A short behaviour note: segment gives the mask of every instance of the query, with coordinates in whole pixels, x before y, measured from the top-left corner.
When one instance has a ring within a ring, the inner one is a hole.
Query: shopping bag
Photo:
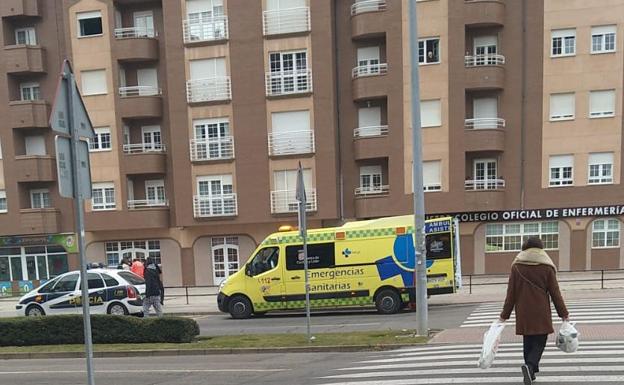
[[[480,357],[478,363],[478,367],[482,369],[486,369],[490,367],[494,361],[499,346],[501,335],[505,327],[505,323],[497,321],[493,322],[488,331],[484,333],[483,345]]]
[[[574,326],[575,324],[564,320],[557,334],[555,342],[558,349],[562,351],[567,353],[571,353],[575,352],[578,348],[579,343],[578,338],[579,333]]]

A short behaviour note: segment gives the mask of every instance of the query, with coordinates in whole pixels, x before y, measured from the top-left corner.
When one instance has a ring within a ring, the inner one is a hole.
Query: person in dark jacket
[[[539,237],[529,237],[522,246],[522,250],[516,257],[513,262],[509,279],[506,299],[499,319],[503,322],[510,318],[512,312],[515,308],[516,320],[516,335],[523,335],[523,348],[525,364],[521,367],[525,385],[531,385],[536,378],[535,374],[539,372],[539,365],[547,340],[548,335],[554,332],[552,322],[550,299],[552,299],[558,314],[563,320],[568,320],[569,314],[559,289],[556,273],[556,267],[548,255],[543,249],[543,244]]]
[[[150,307],[154,307],[158,317],[163,316],[162,307],[162,303],[163,287],[161,277],[162,272],[159,266],[154,261],[152,257],[148,257],[145,263],[144,276],[146,288],[145,295],[143,302],[143,310],[144,316],[149,316]]]

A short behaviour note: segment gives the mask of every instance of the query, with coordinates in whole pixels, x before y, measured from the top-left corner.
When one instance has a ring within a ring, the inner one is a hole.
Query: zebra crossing
[[[566,305],[570,313],[571,321],[577,324],[603,324],[624,323],[624,299],[612,298],[604,299],[588,299],[582,300],[566,301]],[[462,328],[471,327],[485,327],[490,326],[492,322],[498,319],[503,305],[502,303],[488,303],[479,305],[476,309],[472,311],[465,321],[461,325]],[[553,306],[553,321],[556,325],[561,322]],[[513,312],[511,317],[507,322],[507,326],[515,325],[515,315]]]
[[[437,345],[409,348],[373,354],[363,360],[355,362],[352,366],[336,369],[316,379],[315,383],[319,385],[413,385],[436,384],[523,384],[520,368],[523,362],[522,343],[502,343],[493,366],[488,370],[477,369],[477,361],[480,355],[481,345]],[[537,384],[564,384],[568,385],[613,384],[624,384],[624,341],[595,341],[582,343],[577,352],[570,354],[564,353],[555,348],[551,337],[541,362]]]

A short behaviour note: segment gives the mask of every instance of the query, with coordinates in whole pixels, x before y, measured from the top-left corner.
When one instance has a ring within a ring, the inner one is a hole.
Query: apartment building
[[[166,285],[214,285],[239,269],[262,239],[283,224],[296,224],[295,180],[299,162],[303,166],[308,200],[309,227],[329,226],[352,220],[410,213],[412,209],[409,27],[406,0],[3,0],[0,4],[3,71],[0,78],[0,141],[2,150],[0,192],[0,286],[26,287],[77,266],[72,203],[58,195],[54,154],[54,136],[47,123],[62,59],[70,58],[97,137],[90,142],[93,199],[86,204],[87,256],[90,261],[116,265],[121,257],[154,257],[162,263]],[[624,0],[608,0],[608,6],[558,0],[420,0],[418,6],[426,210],[430,216],[453,214],[461,221],[463,270],[470,273],[505,272],[525,236],[540,234],[561,270],[624,268],[621,225],[624,215],[621,176],[623,56]]]

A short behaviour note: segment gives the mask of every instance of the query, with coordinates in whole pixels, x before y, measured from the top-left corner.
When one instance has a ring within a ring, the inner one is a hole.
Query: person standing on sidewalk
[[[563,320],[568,320],[569,314],[560,291],[556,275],[556,267],[551,259],[543,249],[543,243],[539,237],[534,236],[528,238],[522,246],[522,251],[517,255],[512,264],[507,291],[506,299],[500,317],[500,321],[504,322],[510,318],[512,311],[515,307],[516,321],[516,335],[523,335],[523,348],[525,364],[521,367],[525,385],[531,385],[536,378],[535,374],[539,372],[539,364],[547,341],[548,335],[554,332],[552,322],[550,299],[551,297],[558,314]]]
[[[162,305],[163,285],[161,279],[162,272],[159,266],[154,261],[152,257],[147,257],[145,264],[144,277],[146,286],[145,297],[143,301],[143,312],[145,317],[149,316],[150,307],[154,307],[158,317],[163,316]]]

